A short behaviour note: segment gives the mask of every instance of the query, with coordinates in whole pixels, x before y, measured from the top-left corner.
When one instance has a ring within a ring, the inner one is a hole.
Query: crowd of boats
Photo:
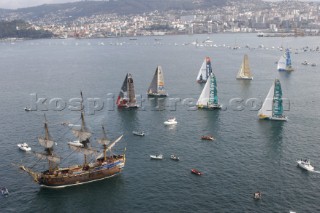
[[[212,70],[211,61],[210,57],[207,56],[202,63],[197,75],[196,80],[200,84],[204,83],[205,84],[199,97],[196,104],[198,109],[221,109],[221,105],[218,98],[217,78]],[[281,121],[286,121],[287,117],[283,114],[282,95],[281,83],[279,79],[275,79],[270,88],[261,108],[258,113],[259,119],[265,119]],[[123,108],[130,109],[139,107],[135,96],[134,83],[132,75],[133,74],[127,73],[119,93],[116,104],[119,108]],[[153,97],[166,97],[168,94],[165,89],[164,76],[161,66],[157,66],[155,73],[148,89],[147,90],[147,95]],[[253,80],[253,76],[250,69],[248,55],[245,54],[241,65],[236,77],[237,80]],[[277,70],[280,71],[291,72],[294,70],[291,62],[290,52],[287,48],[285,52],[280,58],[277,64]],[[166,125],[177,124],[173,118],[165,122]]]
[[[37,172],[23,165],[19,167],[25,171],[42,187],[55,188],[59,188],[87,183],[100,180],[114,176],[120,173],[125,165],[125,150],[122,154],[116,155],[111,152],[112,147],[121,140],[122,136],[111,142],[107,137],[103,126],[102,128],[103,136],[97,142],[102,145],[102,153],[100,154],[90,146],[90,141],[91,133],[85,125],[84,113],[81,109],[81,124],[79,129],[71,129],[77,140],[67,142],[69,147],[78,152],[84,153],[84,161],[82,165],[73,165],[63,168],[58,167],[61,160],[59,156],[55,154],[53,148],[55,144],[49,133],[48,123],[45,117],[44,126],[45,136],[38,138],[39,144],[44,147],[44,152],[35,154],[38,158],[48,161],[48,169],[41,172]],[[206,56],[203,61],[196,77],[196,81],[201,84],[205,84],[197,101],[196,105],[198,109],[221,109],[221,105],[218,98],[217,79],[212,69],[211,61],[210,57]],[[281,121],[286,121],[287,117],[283,113],[281,84],[279,79],[275,79],[270,88],[261,108],[258,113],[259,119],[263,119]],[[124,80],[117,98],[116,103],[118,108],[130,109],[139,107],[135,96],[134,83],[133,78],[131,73],[127,73]],[[167,97],[168,93],[165,89],[164,78],[164,74],[161,66],[157,66],[151,82],[147,90],[148,97]],[[237,80],[253,80],[253,75],[250,68],[248,55],[245,54],[236,77]],[[290,50],[286,49],[284,54],[280,56],[277,66],[278,71],[290,72],[294,71],[291,61]],[[314,168],[311,164],[309,159],[301,159],[297,161],[298,166],[304,170],[313,172]],[[165,121],[163,124],[169,126],[178,124],[176,117],[172,117]],[[26,143],[17,144],[19,149],[27,152],[31,151],[31,147]],[[163,154],[152,154],[149,159],[156,160],[164,160]],[[216,139],[211,135],[202,135],[199,139],[211,141]],[[141,130],[135,130],[131,133],[136,136],[145,136],[145,132]],[[191,168],[191,173],[200,176],[204,173],[195,168]],[[259,200],[262,196],[262,192],[258,191],[253,194],[253,198]],[[170,160],[179,161],[180,157],[174,154],[170,154]],[[1,189],[2,195],[6,196],[10,194],[7,189],[3,187]],[[88,161],[87,156],[93,154],[97,154],[94,160]],[[32,110],[26,106],[25,111]],[[69,124],[65,124],[69,127],[75,128]],[[305,60],[304,65],[309,65]],[[312,66],[317,66],[313,63]]]

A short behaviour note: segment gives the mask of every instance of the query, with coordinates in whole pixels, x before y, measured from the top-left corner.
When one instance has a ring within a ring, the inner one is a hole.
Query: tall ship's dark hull
[[[67,168],[60,168],[52,172],[46,171],[39,173],[33,172],[27,168],[23,167],[20,168],[28,172],[41,187],[52,188],[61,188],[83,184],[101,180],[115,176],[119,174],[122,170],[125,164],[125,155],[119,155],[114,157],[114,159],[109,158],[107,162],[100,162],[99,160],[95,163],[89,165],[85,167],[81,166],[75,166]]]

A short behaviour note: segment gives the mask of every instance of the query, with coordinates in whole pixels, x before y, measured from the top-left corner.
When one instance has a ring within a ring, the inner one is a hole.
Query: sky
[[[0,8],[9,9],[13,9],[29,7],[36,6],[44,4],[48,4],[72,2],[79,1],[81,0],[0,0]]]
[[[81,0],[0,0],[0,8],[9,9],[13,9],[29,7],[36,6],[44,4],[48,4],[61,3],[72,2],[79,1]],[[320,0],[313,0],[311,1],[320,2]],[[279,0],[267,0],[270,1],[281,1]]]

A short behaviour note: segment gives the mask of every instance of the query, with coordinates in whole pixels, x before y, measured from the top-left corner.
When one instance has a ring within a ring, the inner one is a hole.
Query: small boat
[[[201,176],[203,173],[202,173],[196,169],[191,169],[191,173]]]
[[[308,171],[314,171],[314,167],[310,164],[310,160],[309,159],[301,160],[303,159],[297,161],[299,167]]]
[[[143,136],[146,134],[142,131],[133,131],[133,133],[132,131],[133,135],[139,136]]]
[[[205,140],[215,140],[213,136],[209,135],[204,135],[200,137],[202,138],[200,139]]]
[[[280,121],[287,121],[287,117],[283,115],[283,110],[284,112],[283,106],[282,91],[280,81],[276,78],[270,89],[267,96],[264,101],[262,106],[258,113],[259,120],[260,119],[266,119]]]
[[[316,66],[316,63],[312,63],[311,66],[314,67]]]
[[[164,82],[164,77],[163,72],[161,66],[157,66],[156,70],[151,83],[147,91],[148,96],[159,97],[164,97],[168,96],[167,92],[165,91]]]
[[[177,161],[179,161],[179,157],[173,154],[170,156],[170,159]]]
[[[172,118],[171,118],[164,122],[165,125],[173,125],[177,124],[176,118],[174,117]]]
[[[31,111],[31,108],[27,107],[25,107],[24,110],[27,111]]]
[[[255,192],[253,195],[253,198],[257,200],[261,199],[262,194],[260,193],[262,192],[257,191],[259,192]]]
[[[27,143],[23,143],[21,144],[17,144],[17,146],[18,146],[20,150],[27,151],[31,151],[31,147],[29,147]]]
[[[300,64],[304,65],[308,65],[309,64],[305,59],[305,61]]]
[[[9,192],[7,188],[5,187],[1,187],[1,192],[3,196],[8,196],[9,194]]]
[[[153,159],[158,160],[162,160],[163,159],[163,155],[161,154],[157,154],[159,155],[150,155],[150,158]]]
[[[217,86],[216,78],[214,74],[215,73],[211,73],[205,85],[197,102],[196,106],[200,109],[221,109],[221,105],[218,103]]]
[[[79,140],[74,140],[76,141],[69,141],[68,144],[73,146],[80,147],[84,147],[84,145],[82,143],[81,144]]]
[[[289,72],[294,71],[293,67],[292,66],[291,60],[290,53],[289,49],[286,49],[285,54],[281,56],[278,62],[277,69],[279,71],[285,71]]]

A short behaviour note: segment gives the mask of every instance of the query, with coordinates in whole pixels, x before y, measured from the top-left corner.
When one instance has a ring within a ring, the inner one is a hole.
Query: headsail
[[[126,76],[121,88],[120,92],[117,99],[116,103],[118,107],[134,108],[138,107],[136,103],[135,93],[134,88],[133,79],[130,73],[129,72]]]
[[[205,58],[198,73],[197,78],[197,82],[202,83],[206,82],[208,78],[212,72],[211,62],[210,57],[205,57]]]
[[[147,92],[149,96],[167,96],[167,94],[165,90],[164,83],[164,79],[163,72],[161,66],[157,66],[156,70],[151,83],[149,87]]]
[[[259,118],[262,119],[268,118],[272,116],[272,106],[274,90],[274,84],[272,84],[271,88],[270,88],[266,98],[265,99],[261,108],[258,113]]]
[[[236,78],[238,79],[242,79],[251,80],[253,79],[253,77],[250,70],[248,55],[246,54],[245,53],[243,60]]]

